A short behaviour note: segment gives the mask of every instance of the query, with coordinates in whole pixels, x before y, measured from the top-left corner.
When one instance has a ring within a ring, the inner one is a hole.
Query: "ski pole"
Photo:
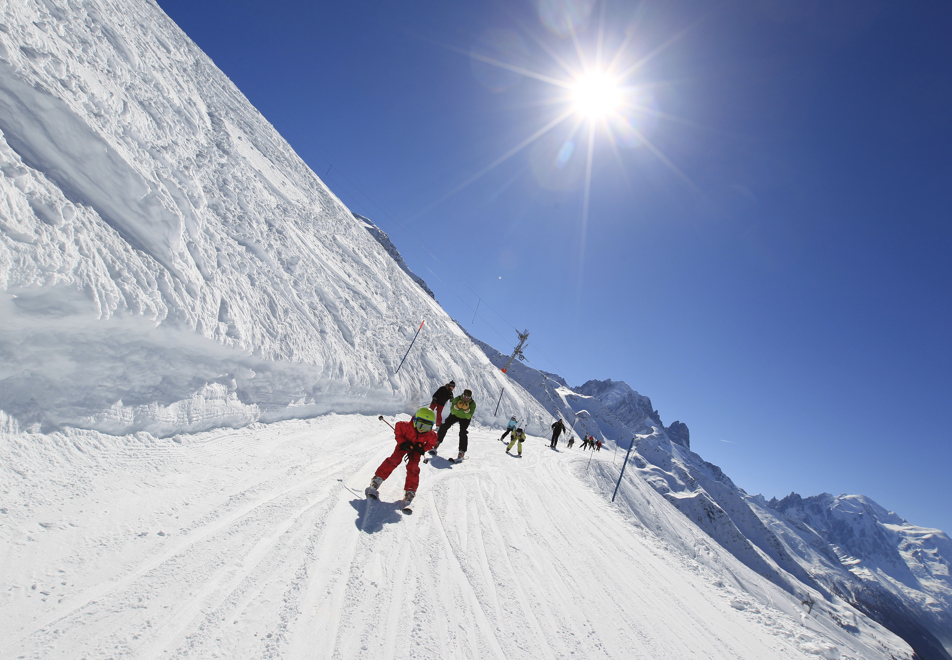
[[[397,369],[394,373],[395,376],[399,371],[407,357],[412,347],[412,346],[420,332],[425,322],[425,318],[421,323],[421,324],[416,333],[411,341],[410,345],[405,355]]]

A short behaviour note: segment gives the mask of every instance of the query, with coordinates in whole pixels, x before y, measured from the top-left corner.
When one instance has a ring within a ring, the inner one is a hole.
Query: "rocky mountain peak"
[[[633,429],[646,429],[653,425],[663,427],[658,411],[654,409],[650,399],[631,389],[629,385],[623,381],[613,381],[609,379],[604,381],[590,380],[578,388],[572,388],[578,393],[595,398],[605,406],[611,414],[627,426]]]

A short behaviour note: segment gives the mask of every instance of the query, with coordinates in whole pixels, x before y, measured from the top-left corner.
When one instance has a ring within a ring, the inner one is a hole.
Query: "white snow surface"
[[[489,423],[505,379],[436,303],[315,175],[233,85],[154,3],[146,0],[7,0],[0,2],[0,409],[36,431],[76,426],[120,434],[141,431],[162,435],[332,412],[399,413],[427,404],[434,389],[451,378],[474,391],[478,421]],[[509,386],[501,405],[540,431],[547,420],[541,406],[517,386]],[[423,320],[425,324],[402,369],[396,370]]]
[[[367,502],[362,494],[377,466],[393,449],[393,432],[373,416],[332,415],[162,438],[144,432],[118,437],[82,429],[40,435],[18,432],[6,417],[0,435],[0,475],[3,485],[0,592],[0,658],[541,658],[748,659],[785,658],[865,659],[912,658],[907,645],[839,600],[819,600],[809,615],[799,599],[757,575],[715,543],[639,479],[625,479],[614,504],[610,500],[620,461],[610,453],[552,452],[543,438],[529,437],[521,459],[506,454],[497,429],[473,425],[467,461],[453,466],[439,456],[423,467],[413,515],[400,512],[404,472],[402,466],[382,485],[380,502]]]

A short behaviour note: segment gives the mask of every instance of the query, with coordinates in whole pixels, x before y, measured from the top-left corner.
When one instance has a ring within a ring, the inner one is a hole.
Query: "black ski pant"
[[[552,441],[550,445],[550,447],[554,448],[557,447],[557,442],[559,437],[561,433],[561,429],[557,429],[553,430],[553,436]]]
[[[507,428],[501,437],[501,441],[504,441],[505,437],[511,433],[514,429],[511,429]]]
[[[456,417],[455,415],[451,414],[439,428],[438,435],[438,448],[442,443],[449,428],[458,423],[460,427],[459,432],[459,447],[458,452],[465,453],[468,447],[468,427],[470,423],[470,419]]]

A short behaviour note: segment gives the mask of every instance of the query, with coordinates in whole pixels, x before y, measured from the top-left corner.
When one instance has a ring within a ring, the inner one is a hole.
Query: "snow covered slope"
[[[754,510],[776,533],[791,555],[823,585],[855,603],[857,607],[905,638],[918,640],[914,646],[922,658],[952,658],[952,542],[943,531],[915,526],[866,497],[842,495],[838,497],[827,494],[806,498],[792,494],[783,499],[764,502],[762,498],[748,498]]]
[[[792,594],[815,593],[824,598],[842,598],[908,641],[924,660],[950,660],[952,649],[952,589],[949,582],[952,545],[943,532],[915,527],[862,496],[821,496],[802,501],[796,494],[781,501],[766,502],[736,486],[722,470],[691,451],[688,426],[676,421],[666,428],[648,398],[636,393],[624,382],[592,381],[571,389],[562,378],[515,362],[508,374],[541,401],[553,417],[561,416],[574,427],[575,435],[592,433],[625,450],[635,438],[629,469],[744,565]],[[485,343],[477,342],[495,365],[504,364],[507,358]]]
[[[51,429],[69,425],[120,433],[142,430],[163,434],[329,412],[402,412],[427,402],[438,385],[451,378],[475,392],[478,420],[487,424],[504,378],[358,219],[338,200],[232,84],[153,2],[144,0],[8,0],[0,4],[0,407],[23,427]],[[506,406],[541,430],[543,409],[517,388],[508,388]],[[422,320],[427,323],[399,374],[397,368]]]
[[[423,466],[415,513],[406,517],[394,502],[402,495],[403,468],[383,484],[381,501],[368,504],[361,495],[379,462],[392,451],[393,432],[374,417],[332,415],[159,439],[143,432],[123,438],[76,430],[47,435],[0,432],[0,485],[4,492],[0,536],[0,658],[419,658],[526,658],[763,660],[768,659],[910,660],[913,652],[899,639],[836,598],[820,599],[809,614],[798,599],[753,572],[708,538],[640,479],[626,480],[614,505],[609,500],[618,469],[609,453],[551,452],[540,437],[529,437],[522,460],[505,455],[497,430],[475,429],[467,462],[453,467],[440,457]]]

